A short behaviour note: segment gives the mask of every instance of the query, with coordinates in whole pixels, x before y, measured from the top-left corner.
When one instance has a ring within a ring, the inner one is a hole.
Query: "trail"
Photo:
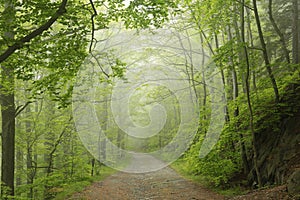
[[[225,198],[205,188],[182,177],[169,167],[166,167],[157,171],[145,173],[131,173],[119,172],[106,178],[106,179],[100,182],[97,182],[86,188],[83,192],[75,194],[69,199],[94,200],[178,200],[220,200]],[[128,165],[127,170],[141,170],[148,166],[153,169],[162,162],[148,155],[142,156],[140,155],[132,159],[134,160]]]

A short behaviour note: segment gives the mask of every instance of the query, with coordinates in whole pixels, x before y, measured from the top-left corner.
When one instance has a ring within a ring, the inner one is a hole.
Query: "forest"
[[[300,23],[300,1],[295,0],[75,0],[0,0],[0,35],[1,177],[1,199],[64,199],[92,184],[120,171],[132,173],[156,171],[170,165],[176,172],[230,198],[250,190],[257,190],[285,185],[289,198],[300,198]],[[150,156],[160,161],[154,164],[134,164],[133,160],[142,155]]]

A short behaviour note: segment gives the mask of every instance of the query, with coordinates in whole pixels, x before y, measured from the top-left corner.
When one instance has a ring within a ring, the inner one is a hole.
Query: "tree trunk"
[[[238,132],[239,132],[239,134],[241,157],[243,165],[244,173],[247,174],[250,172],[250,169],[248,161],[246,145],[245,146],[244,138],[243,134],[238,130],[238,124],[235,124],[235,131]],[[234,65],[234,62],[232,57],[230,57],[229,60],[232,67],[231,69],[232,83],[232,97],[233,101],[236,101],[239,95],[238,80],[236,69]],[[233,112],[234,118],[237,118],[239,115],[239,108],[237,105],[234,109],[234,114]],[[228,40],[230,41],[232,40],[232,36],[231,29],[232,28],[228,27]]]
[[[92,158],[91,163],[91,176],[93,177],[94,176],[95,164],[95,158]]]
[[[273,15],[272,8],[273,0],[269,0],[269,6],[268,4],[269,10],[268,9],[269,18],[273,27],[280,39],[280,40],[284,54],[285,58],[288,63],[290,63],[290,58],[289,53],[286,42],[284,36],[284,35],[281,31],[276,23],[274,18]]]
[[[21,185],[22,185],[22,176],[24,163],[23,162],[23,151],[22,147],[19,146],[21,145],[16,144],[16,168],[15,166],[16,170],[16,185],[17,187]],[[16,129],[21,129],[21,122],[16,119]]]
[[[48,167],[45,167],[44,172],[46,175],[46,177],[48,177],[52,174],[53,170],[54,161],[53,160],[53,155],[52,151],[54,148],[55,138],[55,134],[52,129],[54,118],[53,120],[53,116],[55,116],[55,112],[54,108],[55,106],[53,102],[49,102],[48,106],[47,104],[46,112],[48,112],[49,117],[46,122],[45,127],[47,131],[45,134],[45,140],[44,144],[45,148],[44,159],[45,165]],[[53,197],[49,191],[51,189],[48,184],[48,181],[45,181],[44,190],[44,199],[47,200],[53,198]]]
[[[299,41],[299,18],[298,7],[299,5],[298,0],[293,0],[293,15],[292,35],[293,39],[292,40],[292,50],[293,62],[294,64],[298,64],[300,63],[299,52],[300,54],[299,46],[300,48]]]
[[[2,140],[1,177],[2,186],[1,189],[1,195],[4,195],[5,188],[6,186],[9,191],[5,194],[14,196],[14,179],[15,157],[15,115],[16,115],[14,99],[15,99],[14,92],[14,70],[11,66],[7,66],[5,63],[1,65],[1,80],[0,97],[1,103],[2,125],[2,132],[1,136]],[[2,14],[4,19],[5,27],[6,29],[3,36],[8,44],[14,39],[13,26],[15,13],[14,6],[12,0],[5,0],[5,9]]]
[[[247,16],[247,22],[248,36],[248,38],[249,36],[248,41],[250,41],[251,47],[254,47],[254,42],[252,30],[251,19],[251,12],[250,14],[251,10],[248,8],[246,8]],[[250,70],[252,71],[252,81],[253,89],[256,93],[257,92],[256,79],[256,73],[255,69]]]
[[[254,167],[255,170],[258,183],[259,188],[260,187],[262,186],[261,177],[258,164],[257,158],[257,154],[256,139],[256,135],[254,130],[253,117],[253,111],[251,103],[250,92],[250,86],[249,82],[250,76],[250,64],[249,60],[248,51],[246,44],[245,37],[245,22],[244,18],[245,14],[244,13],[245,9],[243,5],[242,7],[241,12],[241,37],[243,45],[244,54],[246,62],[246,74],[245,83],[246,89],[247,101],[249,112],[250,124],[250,128],[252,136],[252,144]],[[244,3],[245,0],[242,0],[244,6],[245,1]],[[252,0],[254,1],[256,0]]]
[[[7,186],[9,189],[8,195],[14,195],[14,172],[15,162],[14,158],[15,154],[15,114],[14,95],[14,91],[10,88],[14,88],[14,73],[13,69],[2,65],[1,75],[2,77],[1,100],[2,127],[2,155],[1,176],[2,186]]]
[[[201,71],[203,87],[203,100],[202,102],[203,106],[202,104],[203,110],[203,120],[206,120],[207,119],[206,114],[207,95],[207,87],[206,83],[205,68],[206,55],[205,52],[203,45],[204,45],[204,40],[202,34],[200,34],[200,37],[202,46],[201,50],[202,48],[202,64]],[[206,134],[206,131],[205,132]]]
[[[28,105],[25,110],[26,116],[27,119],[25,125],[26,131],[27,137],[28,135],[27,142],[27,154],[26,158],[27,158],[26,162],[27,168],[27,184],[30,185],[27,197],[30,199],[34,198],[33,197],[33,185],[32,187],[34,177],[35,175],[35,169],[33,166],[33,161],[32,148],[31,133],[31,125],[30,118],[29,118],[31,110],[30,105]]]
[[[22,185],[22,177],[21,173],[23,172],[23,153],[21,148],[19,147],[17,147],[16,158],[16,175],[17,173],[16,178],[16,186],[18,186]]]
[[[110,106],[108,102],[111,97],[112,96],[105,96],[104,99],[103,110],[104,108],[103,119],[103,127],[101,127],[105,134],[109,127],[108,128],[109,124],[108,122],[109,120],[109,106]],[[103,161],[106,160],[106,146],[107,140],[106,142],[106,137],[102,138],[101,139],[99,134],[99,138],[98,138],[100,146],[99,147],[99,155],[101,159],[99,159],[99,161]],[[119,133],[118,134],[119,136]]]
[[[222,80],[222,82],[225,89],[226,87],[225,74],[224,73],[223,66],[221,65],[219,66]],[[226,104],[224,107],[225,117],[225,121],[227,124],[230,120],[228,108],[227,103]],[[216,49],[220,48],[219,47],[219,41],[218,36],[215,32],[214,37],[215,35],[215,41]],[[223,101],[225,101],[225,93],[222,97]]]
[[[261,45],[263,53],[264,63],[265,61],[265,66],[269,76],[270,80],[271,81],[275,96],[275,102],[278,103],[279,103],[279,93],[276,81],[272,70],[270,64],[270,62],[268,54],[264,37],[263,32],[261,26],[256,0],[252,0],[253,4],[253,9],[255,16],[256,23],[258,32]]]

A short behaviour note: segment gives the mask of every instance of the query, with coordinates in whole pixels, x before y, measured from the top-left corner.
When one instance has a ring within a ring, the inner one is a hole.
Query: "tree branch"
[[[90,0],[91,5],[93,10],[93,13],[91,17],[92,25],[92,36],[90,45],[89,50],[90,54],[92,51],[93,41],[95,40],[95,36],[94,38],[95,32],[95,26],[94,19],[98,14],[94,4],[92,0]]]
[[[62,0],[62,2],[59,7],[55,14],[45,23],[38,28],[16,42],[11,46],[9,46],[7,50],[2,54],[0,56],[0,63],[1,63],[11,56],[16,50],[21,49],[24,45],[24,44],[29,42],[34,38],[38,36],[51,27],[53,23],[57,21],[57,19],[65,13],[66,13],[66,5],[68,0]]]
[[[26,105],[21,105],[16,108],[15,117],[17,117],[30,103],[34,103],[31,101],[29,101],[24,104]]]
[[[234,0],[237,2],[241,4],[246,8],[248,8],[248,9],[253,11],[254,9],[251,7],[245,4],[247,3],[243,2],[239,1],[241,0]]]
[[[254,50],[263,51],[263,49],[259,47],[252,46],[248,46],[248,49]]]
[[[56,151],[59,144],[60,144],[63,137],[66,132],[68,127],[70,126],[66,125],[55,142],[52,150],[49,154],[49,163],[47,169],[47,176],[49,176],[51,172],[51,169],[53,169],[53,160],[54,154]],[[73,120],[73,116],[70,116],[69,120],[67,121],[70,122]]]
[[[104,75],[108,78],[110,78],[110,75],[109,74],[105,72],[100,63],[96,56],[91,52],[90,51],[91,56],[95,59],[100,69]]]

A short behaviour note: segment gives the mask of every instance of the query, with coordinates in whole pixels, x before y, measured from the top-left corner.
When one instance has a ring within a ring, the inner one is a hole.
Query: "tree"
[[[256,141],[257,143],[256,134],[254,129],[253,116],[253,111],[250,94],[250,86],[249,82],[250,76],[250,64],[248,50],[246,45],[245,32],[245,10],[244,6],[245,2],[246,1],[242,0],[241,12],[241,41],[243,45],[243,51],[244,49],[243,56],[244,57],[246,64],[246,70],[245,85],[246,89],[247,103],[249,111],[250,127],[251,132],[253,141],[252,150],[253,148],[253,154],[254,168],[256,173],[257,181],[260,188],[262,185],[261,181],[261,177],[258,165],[258,160],[257,156],[258,156],[257,146]]]
[[[2,130],[2,183],[10,188],[9,195],[14,195],[14,154],[15,118],[16,114],[14,96],[14,78],[29,81],[31,84],[31,88],[32,99],[45,92],[49,93],[54,101],[59,101],[62,107],[66,106],[70,103],[69,98],[72,92],[72,80],[75,76],[82,62],[86,55],[86,47],[88,40],[89,32],[92,35],[91,44],[96,40],[93,37],[96,30],[104,28],[112,21],[122,19],[128,28],[146,28],[150,26],[160,26],[162,22],[167,19],[169,10],[167,9],[176,7],[175,3],[171,1],[131,1],[129,5],[125,6],[124,1],[91,1],[87,2],[78,0],[46,1],[25,1],[7,0],[0,10],[2,10],[0,30],[0,34],[2,37],[0,51],[1,76],[2,90],[1,88]],[[36,77],[38,71],[44,71],[45,77]],[[22,105],[18,111],[23,111]],[[136,9],[141,6],[145,9]],[[97,10],[104,11],[99,14]],[[106,7],[105,11],[102,10]]]
[[[2,144],[1,183],[3,183],[1,188],[8,187],[8,193],[14,196],[14,174],[15,148],[14,144],[15,138],[15,114],[16,116],[14,89],[12,91],[11,88],[14,88],[14,69],[9,65],[0,63],[1,67],[1,87],[0,96],[1,104],[2,126],[2,135],[1,133]],[[14,39],[14,34],[13,30],[15,22],[15,11],[13,3],[14,1],[10,0],[5,2],[3,14],[4,19],[2,19],[3,25],[5,28],[1,35],[8,44],[11,44]],[[0,47],[0,50],[4,49]]]
[[[275,96],[275,102],[278,103],[279,103],[279,93],[277,84],[272,70],[270,61],[268,53],[264,36],[261,25],[261,23],[259,15],[257,6],[257,2],[256,0],[252,0],[254,15],[255,13],[255,19],[257,27],[259,37],[263,54],[264,62],[265,62],[265,66],[267,70],[268,74],[272,84]]]

